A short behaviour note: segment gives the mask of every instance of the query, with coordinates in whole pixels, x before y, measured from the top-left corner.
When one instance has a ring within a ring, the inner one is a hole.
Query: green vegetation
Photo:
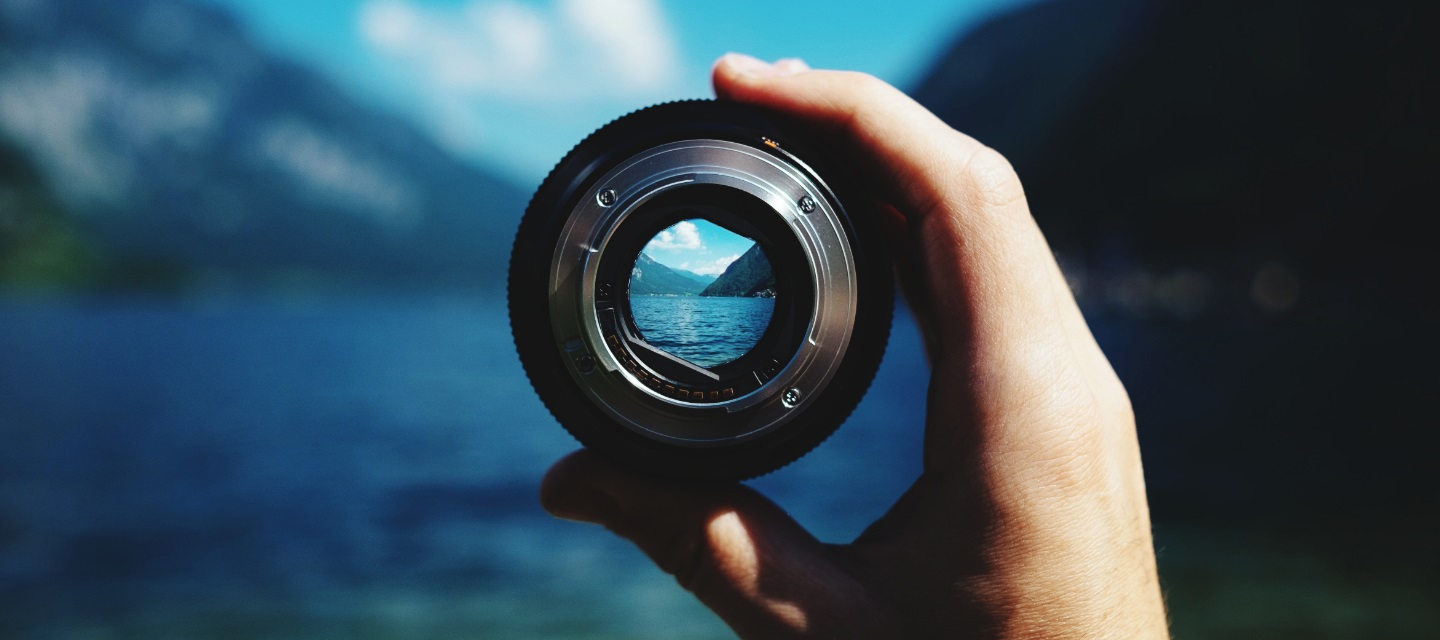
[[[91,285],[102,276],[99,257],[81,238],[34,167],[18,149],[4,141],[0,141],[0,287],[32,288],[71,287]]]
[[[25,152],[8,141],[0,139],[0,290],[48,291],[125,290],[165,293],[179,291],[189,274],[187,269],[171,260],[145,256],[131,257],[120,256],[97,248],[81,226],[82,222],[65,209]]]
[[[721,297],[775,297],[775,279],[770,263],[757,243],[734,262],[730,264],[721,276],[701,291],[699,295]]]

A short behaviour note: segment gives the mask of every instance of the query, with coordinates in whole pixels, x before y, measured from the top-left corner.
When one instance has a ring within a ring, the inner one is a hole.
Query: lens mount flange
[[[785,465],[823,441],[854,409],[878,367],[889,329],[893,302],[892,268],[875,213],[845,208],[867,200],[800,125],[760,109],[712,100],[658,105],[621,118],[592,134],[561,161],[538,189],[522,221],[512,253],[508,293],[512,330],[522,365],[547,408],[584,445],[637,470],[677,478],[710,479],[751,477]],[[627,279],[642,246],[659,230],[688,217],[701,217],[756,241],[774,268],[775,300],[771,321],[752,349],[730,362],[702,368],[646,343],[631,314]]]
[[[594,403],[619,423],[644,436],[683,446],[713,446],[760,436],[799,415],[834,375],[849,345],[857,302],[855,263],[843,226],[823,189],[797,168],[753,147],[722,140],[704,139],[679,141],[648,149],[601,176],[580,198],[556,244],[549,284],[550,316],[554,345],[576,355],[565,360],[567,370]],[[740,395],[729,394],[717,402],[689,399],[690,391],[650,382],[658,378],[626,351],[617,332],[607,334],[601,316],[616,306],[617,295],[597,296],[598,270],[614,237],[625,232],[632,213],[656,197],[701,185],[710,185],[737,190],[764,202],[770,214],[779,218],[801,248],[813,297],[799,347],[771,374],[751,392]],[[804,213],[799,202],[820,203]]]

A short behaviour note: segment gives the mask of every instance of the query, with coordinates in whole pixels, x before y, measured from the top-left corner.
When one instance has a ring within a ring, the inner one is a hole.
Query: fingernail
[[[566,487],[549,487],[541,496],[542,506],[553,516],[563,519],[604,525],[615,521],[621,514],[618,504],[611,496],[587,484],[579,483]]]
[[[803,59],[797,58],[781,58],[775,63],[775,67],[784,73],[784,75],[790,75],[810,70],[809,66]]]
[[[721,58],[721,63],[726,64],[740,74],[753,77],[775,77],[789,75],[805,70],[807,67],[797,68],[793,64],[773,65],[757,58],[745,54],[735,53],[728,53]]]

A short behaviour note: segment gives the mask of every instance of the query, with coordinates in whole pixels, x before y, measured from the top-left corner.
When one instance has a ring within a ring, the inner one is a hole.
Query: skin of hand
[[[811,70],[797,59],[770,64],[733,53],[717,61],[712,78],[719,99],[750,103],[793,116],[832,138],[869,177],[875,198],[894,216],[894,242],[903,290],[920,319],[931,367],[922,474],[892,508],[849,545],[822,544],[765,497],[738,483],[714,486],[679,485],[627,472],[581,450],[556,463],[542,483],[541,502],[555,516],[600,524],[633,542],[745,638],[1167,638],[1167,622],[1158,578],[1133,412],[1126,392],[1091,334],[1029,208],[1018,177],[1003,156],[950,127],[895,88],[862,73]]]

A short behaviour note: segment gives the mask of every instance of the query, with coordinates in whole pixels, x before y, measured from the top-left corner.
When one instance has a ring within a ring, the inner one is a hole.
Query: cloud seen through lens
[[[753,240],[705,220],[697,218],[678,222],[656,234],[642,251],[652,259],[666,266],[705,276],[717,276],[755,244]]]

